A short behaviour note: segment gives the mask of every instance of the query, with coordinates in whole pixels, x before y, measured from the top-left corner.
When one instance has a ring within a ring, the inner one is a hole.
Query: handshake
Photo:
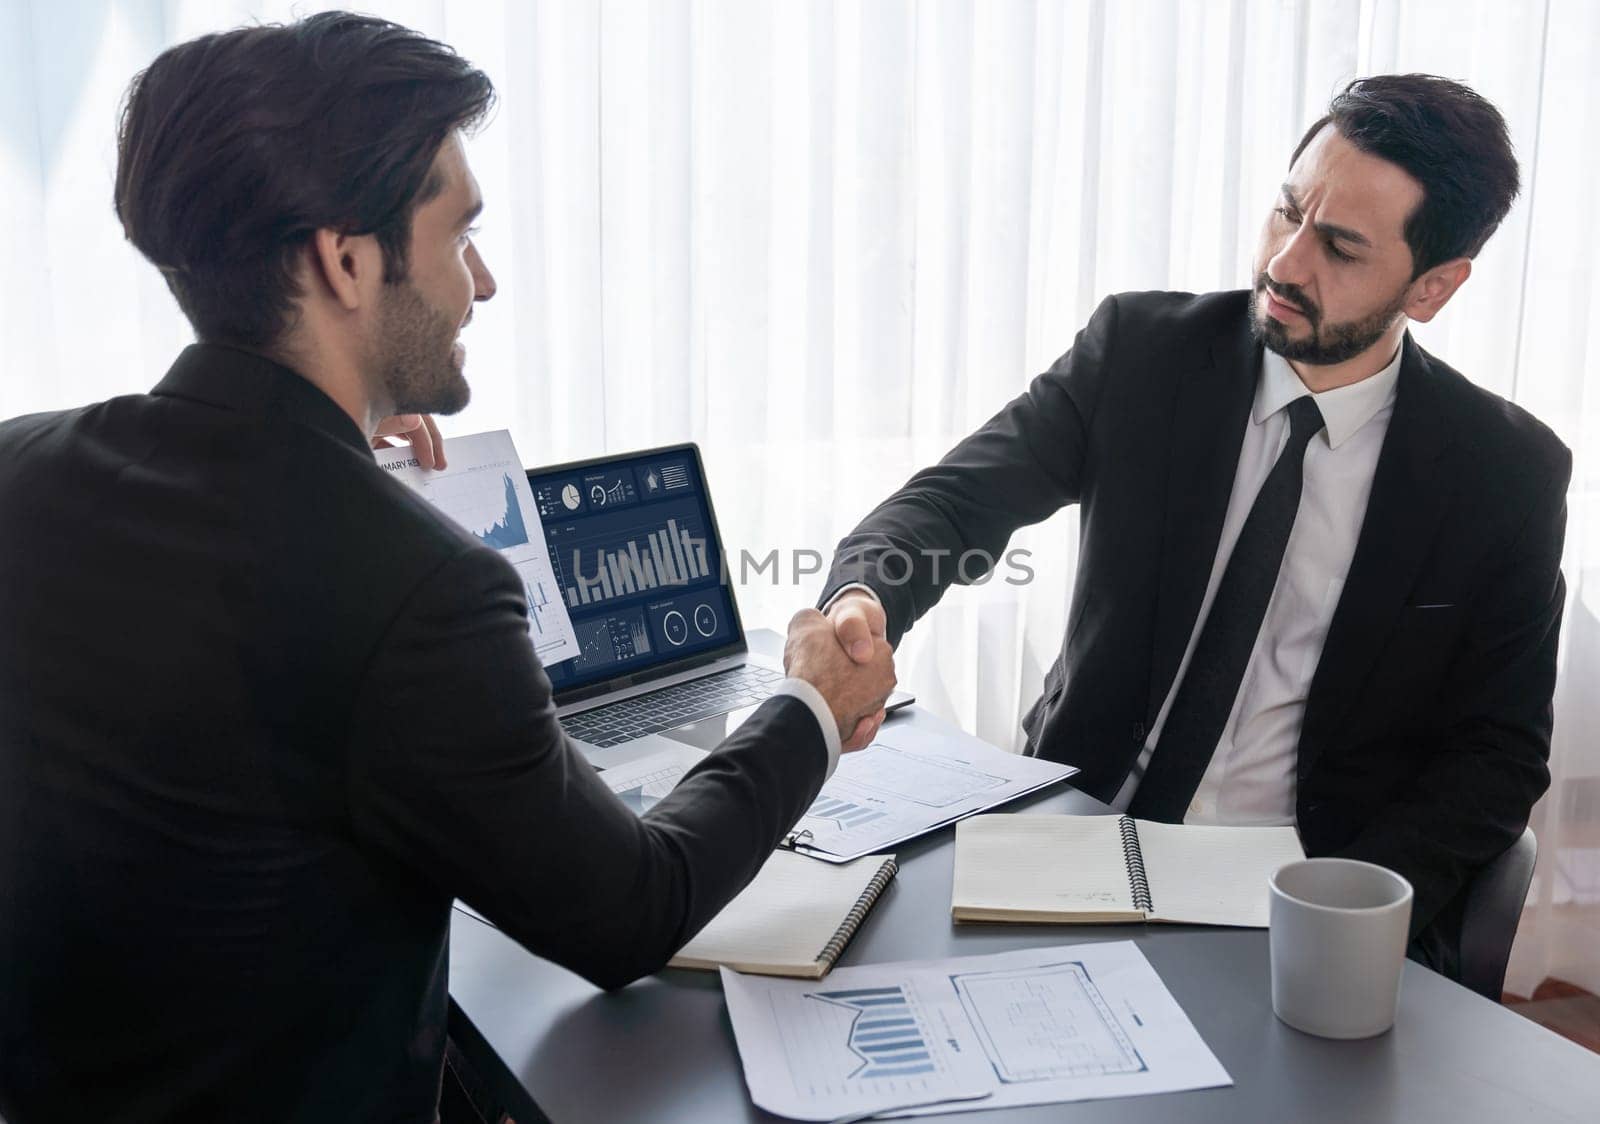
[[[896,683],[892,651],[886,639],[886,619],[883,608],[871,595],[852,589],[835,600],[825,615],[813,609],[800,610],[790,621],[783,659],[786,674],[806,681],[821,693],[836,721],[844,751],[861,750],[873,740],[885,717],[884,704]]]

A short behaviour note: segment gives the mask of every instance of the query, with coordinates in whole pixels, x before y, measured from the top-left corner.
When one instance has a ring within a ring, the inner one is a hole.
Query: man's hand
[[[374,448],[392,447],[393,442],[387,439],[392,436],[401,437],[411,445],[420,466],[426,469],[443,469],[446,465],[442,437],[432,416],[423,414],[407,414],[392,416],[384,419],[377,425],[372,442]]]
[[[857,663],[871,660],[877,641],[886,640],[886,616],[883,607],[875,597],[861,589],[852,589],[841,594],[828,608],[827,617],[832,623],[840,644]]]
[[[886,615],[880,602],[864,589],[846,590],[828,607],[827,618],[832,624],[840,646],[857,662],[870,662],[879,644],[886,643]],[[861,748],[872,741],[886,716],[881,710],[876,714],[863,719],[851,736],[847,744],[849,748]]]
[[[790,622],[784,654],[785,673],[811,683],[823,695],[837,723],[845,752],[861,749],[870,743],[884,717],[883,705],[896,682],[891,649],[882,637],[872,641],[866,658],[857,660],[846,654],[829,620],[812,608],[797,613]]]

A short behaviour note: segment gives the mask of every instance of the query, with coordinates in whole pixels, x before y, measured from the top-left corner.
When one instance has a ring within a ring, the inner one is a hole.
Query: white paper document
[[[794,830],[794,849],[826,861],[844,862],[894,845],[1077,774],[1075,767],[1004,751],[914,711],[885,724],[874,743],[861,751],[843,755],[836,771]]]
[[[687,772],[708,755],[703,751],[686,745],[669,749],[602,770],[600,777],[610,790],[637,814],[641,815],[671,791]]]
[[[830,862],[843,863],[879,851],[1072,776],[1076,767],[1009,753],[913,711],[893,718],[868,748],[842,755],[837,770],[789,836],[795,851]],[[706,753],[688,746],[663,751],[601,772],[602,780],[638,813],[643,813],[670,790]]]
[[[484,543],[500,551],[521,578],[528,606],[530,635],[542,664],[549,665],[579,655],[579,648],[559,586],[553,574],[542,522],[509,432],[504,430],[448,439],[444,446],[448,466],[440,471],[420,468],[408,444],[376,451],[377,463]]]
[[[934,961],[916,961],[836,969],[825,981],[781,980],[722,971],[724,991],[748,1087],[757,1106],[790,1119],[815,1120],[912,1104],[926,1105],[897,1115],[917,1115],[1150,1094],[1232,1085],[1231,1079],[1135,944],[1121,940]],[[932,1103],[984,1094],[990,1096],[964,1103]]]

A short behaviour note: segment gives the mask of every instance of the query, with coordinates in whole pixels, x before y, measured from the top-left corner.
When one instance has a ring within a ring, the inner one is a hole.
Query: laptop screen
[[[545,668],[559,699],[599,684],[623,686],[614,680],[662,670],[681,661],[690,665],[727,650],[742,650],[743,635],[732,598],[723,580],[722,549],[696,446],[691,444],[530,471],[526,474],[543,524],[553,568],[581,649],[579,656]]]

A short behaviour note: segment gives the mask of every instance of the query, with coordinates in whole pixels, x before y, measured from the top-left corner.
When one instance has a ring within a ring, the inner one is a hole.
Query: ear
[[[314,233],[310,246],[311,271],[328,292],[347,311],[354,311],[372,299],[369,293],[382,281],[382,254],[373,236],[344,234],[328,228],[320,228]]]
[[[1416,279],[1410,287],[1404,312],[1412,321],[1428,322],[1440,311],[1459,287],[1467,280],[1471,272],[1471,261],[1466,258],[1458,258],[1435,266]]]

